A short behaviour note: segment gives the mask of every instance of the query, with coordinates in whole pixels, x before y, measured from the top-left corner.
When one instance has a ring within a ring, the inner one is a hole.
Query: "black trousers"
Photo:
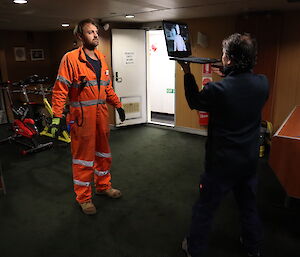
[[[215,211],[216,211],[223,197],[232,190],[238,205],[240,213],[241,229],[241,236],[245,247],[249,252],[256,251],[259,249],[263,236],[261,224],[256,205],[256,195],[257,179],[256,174],[246,177],[239,177],[228,180],[223,180],[211,176],[206,172],[201,179],[200,184],[200,195],[193,208],[191,225],[189,233],[187,236],[188,250],[192,257],[201,257],[206,249],[208,237],[211,227]]]

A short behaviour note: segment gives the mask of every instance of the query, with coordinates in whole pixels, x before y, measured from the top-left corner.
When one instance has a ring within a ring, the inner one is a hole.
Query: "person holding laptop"
[[[248,256],[260,256],[260,248],[263,236],[262,227],[256,205],[256,188],[257,182],[256,171],[259,155],[259,135],[261,120],[261,111],[268,97],[268,79],[263,75],[254,74],[252,70],[256,62],[257,49],[255,40],[248,34],[240,34],[236,33],[223,40],[222,47],[223,52],[222,61],[223,67],[222,71],[223,79],[217,82],[209,82],[200,92],[190,69],[189,63],[179,62],[184,72],[184,83],[186,99],[191,109],[208,111],[210,116],[206,146],[205,170],[201,177],[199,187],[200,195],[193,208],[192,220],[189,232],[182,243],[182,247],[188,257],[202,257],[206,249],[208,236],[212,223],[214,214],[223,198],[228,192],[233,191],[240,213],[241,230],[240,241]],[[220,74],[219,69],[214,70]]]

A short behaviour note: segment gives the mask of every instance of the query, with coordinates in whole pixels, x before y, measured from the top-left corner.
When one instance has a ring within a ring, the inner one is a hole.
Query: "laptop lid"
[[[168,54],[169,57],[186,57],[191,56],[191,50],[190,37],[188,27],[188,25],[184,23],[173,22],[169,21],[163,21],[163,27],[165,38]]]

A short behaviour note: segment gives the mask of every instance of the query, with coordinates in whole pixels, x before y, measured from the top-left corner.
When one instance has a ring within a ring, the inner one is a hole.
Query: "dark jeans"
[[[229,181],[214,178],[207,173],[201,178],[200,187],[200,195],[193,208],[192,221],[190,231],[187,237],[188,245],[188,250],[192,257],[201,257],[207,245],[208,235],[210,231],[214,214],[224,196],[232,190],[238,205],[240,213],[241,229],[241,236],[243,239],[243,244],[248,251],[254,251],[259,249],[262,239],[262,228],[256,205],[256,194],[257,178],[255,174],[248,177],[239,178],[235,178]]]

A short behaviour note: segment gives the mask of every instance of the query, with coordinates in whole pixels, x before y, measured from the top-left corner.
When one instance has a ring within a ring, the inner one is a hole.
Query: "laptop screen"
[[[171,57],[187,57],[191,55],[190,41],[190,37],[187,24],[167,21],[163,21],[163,28],[167,47],[168,55]]]

